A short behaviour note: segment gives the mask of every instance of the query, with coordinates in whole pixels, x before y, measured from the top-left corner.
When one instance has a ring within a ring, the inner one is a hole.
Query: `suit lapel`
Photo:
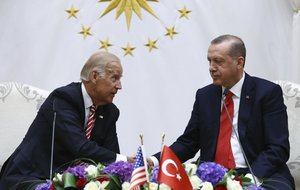
[[[98,142],[99,140],[99,143],[101,139],[104,138],[104,134],[106,134],[105,129],[105,122],[107,118],[107,114],[104,110],[104,106],[99,106],[96,111],[95,116],[96,119],[94,127],[91,134],[91,139]]]
[[[76,88],[77,94],[76,92],[77,101],[75,101],[79,104],[78,107],[79,111],[83,128],[85,127],[85,109],[83,97],[82,90],[82,86],[81,84],[83,83],[72,83]],[[75,97],[75,94],[74,95]]]
[[[219,87],[215,88],[215,92],[211,94],[214,94],[214,96],[211,96],[212,100],[211,99],[212,104],[211,107],[212,105],[211,111],[212,111],[211,115],[212,115],[211,119],[214,120],[210,123],[213,123],[211,130],[211,135],[212,135],[211,139],[213,139],[211,148],[211,152],[209,155],[213,156],[208,160],[214,161],[215,154],[218,138],[220,126],[221,107],[222,90],[221,86],[217,86]]]
[[[249,118],[250,120],[253,104],[253,103],[255,100],[255,84],[252,80],[251,76],[245,73],[245,80],[242,89],[240,103],[239,111],[238,124],[238,130],[240,139],[242,144],[244,144],[243,140],[244,141],[248,124]]]

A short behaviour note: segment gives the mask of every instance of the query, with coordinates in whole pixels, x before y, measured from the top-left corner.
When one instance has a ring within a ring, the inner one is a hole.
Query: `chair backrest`
[[[40,89],[30,85],[13,82],[2,82],[0,85],[0,129],[1,133],[0,144],[0,169],[4,162],[12,153],[20,143],[25,135],[31,123],[35,117],[39,108],[45,99],[49,94],[49,92],[45,90]]]
[[[288,165],[295,180],[296,185],[296,189],[300,189],[300,134],[300,84],[295,83],[287,81],[286,81],[279,80],[274,82],[278,84],[281,86],[283,92],[284,102],[287,107],[289,129],[290,139],[289,137],[291,149],[290,154],[290,158],[288,162]]]

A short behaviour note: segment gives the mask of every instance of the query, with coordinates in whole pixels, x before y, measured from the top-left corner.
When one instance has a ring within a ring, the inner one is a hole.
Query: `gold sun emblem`
[[[124,11],[125,13],[126,20],[128,31],[130,28],[132,13],[133,12],[142,20],[141,9],[142,8],[148,12],[153,16],[156,18],[158,18],[155,14],[151,7],[148,5],[147,1],[158,2],[158,0],[99,0],[99,2],[105,2],[110,1],[110,3],[100,17],[102,17],[114,9],[116,9],[116,20]]]

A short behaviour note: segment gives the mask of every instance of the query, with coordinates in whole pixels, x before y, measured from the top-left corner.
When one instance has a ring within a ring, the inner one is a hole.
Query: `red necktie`
[[[90,139],[92,129],[93,129],[95,121],[95,115],[96,107],[97,106],[94,105],[90,106],[90,111],[87,123],[87,126],[85,130],[87,139]]]
[[[228,91],[228,93],[224,101],[224,104],[226,104],[230,117],[227,114],[224,106],[223,104],[221,118],[220,127],[217,146],[215,158],[216,163],[218,163],[229,169],[234,169],[235,167],[235,163],[234,158],[232,152],[230,140],[231,139],[232,129],[231,120],[233,120],[234,104],[232,98],[232,92]]]

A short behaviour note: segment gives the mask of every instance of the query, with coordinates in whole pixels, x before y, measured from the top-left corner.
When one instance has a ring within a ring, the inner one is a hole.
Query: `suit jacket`
[[[91,134],[90,140],[87,139],[84,129],[85,123],[85,111],[81,87],[81,83],[72,83],[68,85],[54,90],[45,101],[41,107],[36,117],[30,127],[22,142],[6,162],[2,168],[0,182],[0,189],[9,189],[10,185],[15,185],[19,181],[26,178],[33,179],[48,179],[50,171],[51,142],[53,125],[54,111],[56,112],[54,147],[54,152],[53,171],[58,172],[65,169],[62,165],[72,161],[77,158],[87,158],[106,164],[115,161],[116,157],[116,153],[120,153],[116,129],[116,122],[119,116],[119,109],[112,103],[104,106],[98,107],[96,111],[96,119],[94,127]]]
[[[289,152],[290,148],[288,139],[289,135],[288,128],[286,107],[283,101],[282,91],[280,86],[265,80],[250,76],[246,73],[244,83],[242,87],[240,102],[238,121],[238,132],[241,143],[247,157],[254,173],[258,177],[263,178],[267,178],[271,176],[275,173],[279,173],[284,178],[292,179],[286,164],[289,157]],[[170,147],[183,163],[184,162],[194,157],[196,153],[200,150],[200,161],[214,161],[220,124],[222,89],[222,87],[211,84],[197,91],[196,97],[190,119],[184,132]],[[159,159],[159,154],[154,155]]]

